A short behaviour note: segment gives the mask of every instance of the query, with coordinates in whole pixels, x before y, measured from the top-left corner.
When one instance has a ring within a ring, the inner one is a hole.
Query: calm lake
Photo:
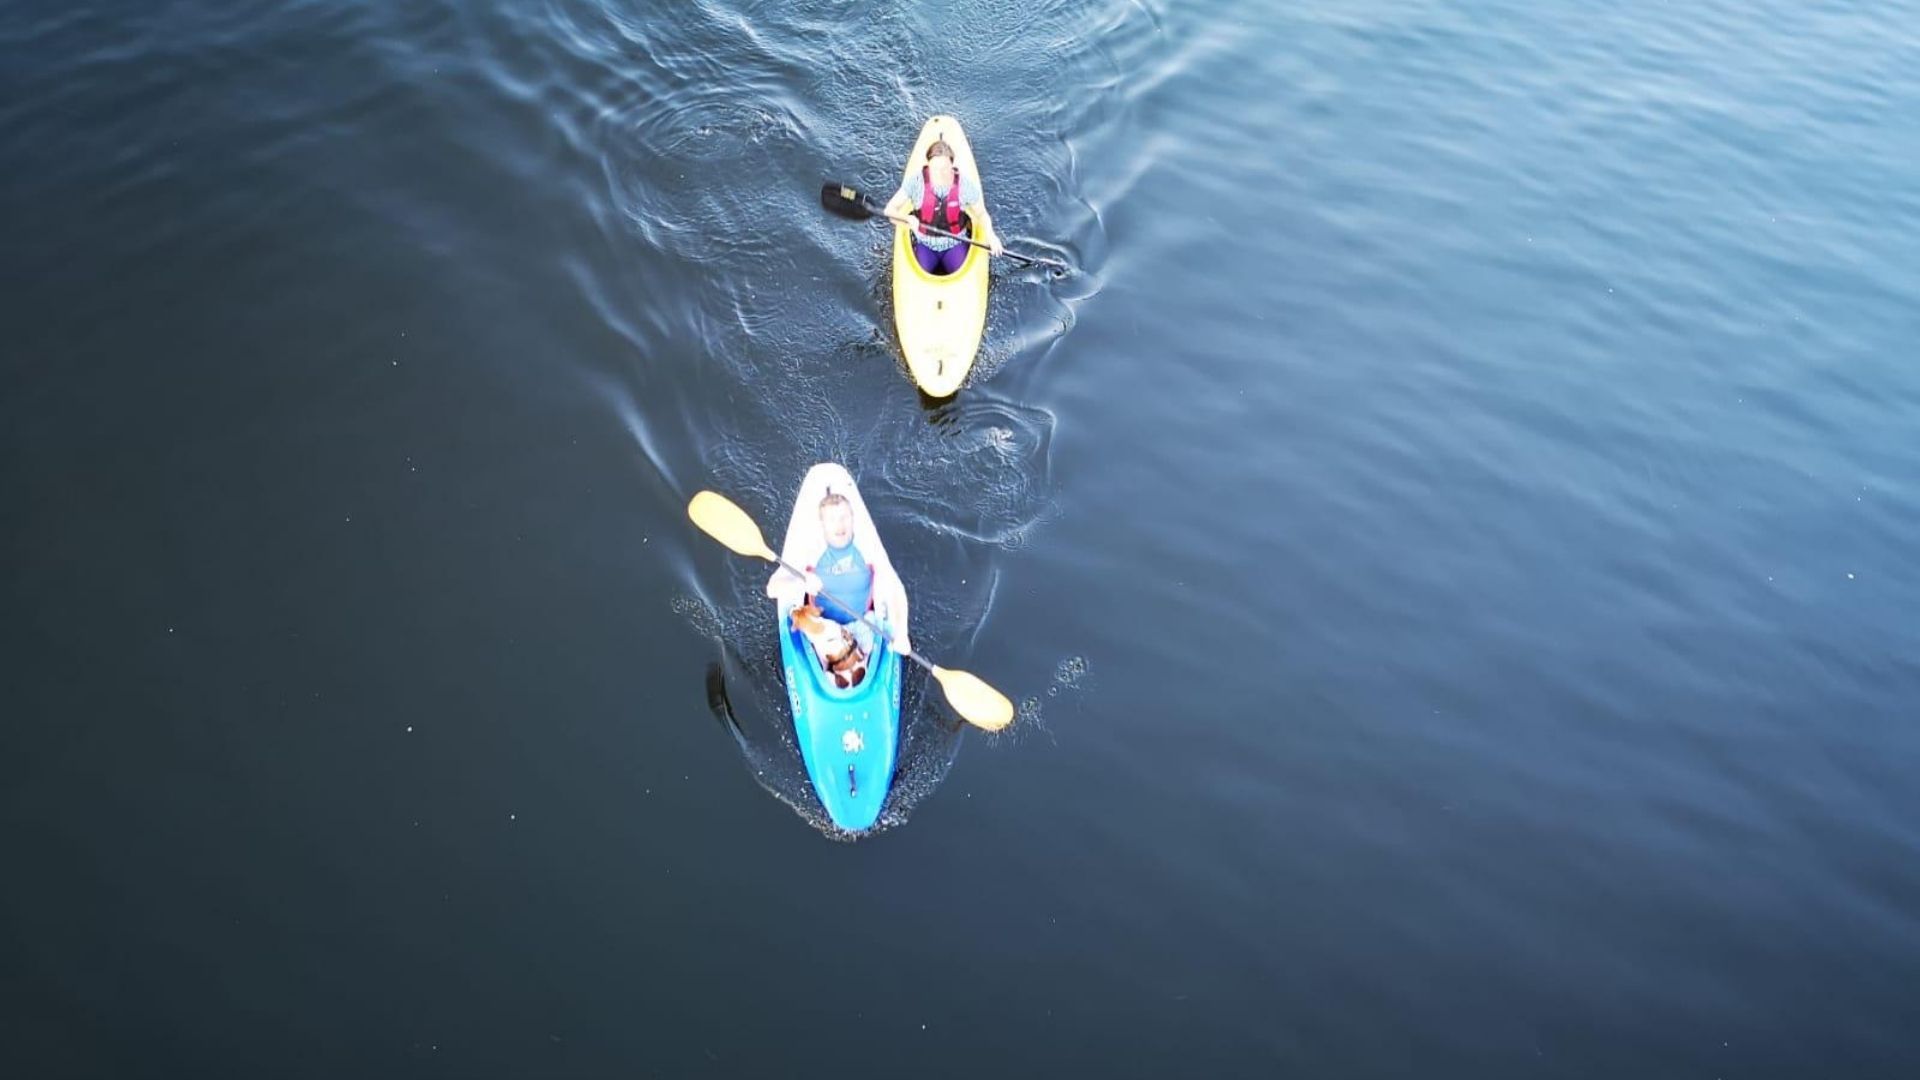
[[[6,888],[0,890],[0,1074],[24,1077],[1915,1077],[1920,1060],[1920,2],[1490,0],[921,2],[18,0],[0,7],[0,732]],[[762,565],[728,554],[685,519],[694,490],[725,491],[777,537],[807,466],[831,459],[852,470],[912,596],[916,648],[1005,690],[1020,718],[993,738],[959,726],[923,674],[908,678],[898,778],[877,831],[837,835],[813,798],[791,732]],[[906,377],[890,313],[889,231],[821,212],[823,180],[888,194],[925,116],[961,119],[1007,246],[1069,263],[1065,277],[996,260],[984,347],[965,389],[925,400]]]

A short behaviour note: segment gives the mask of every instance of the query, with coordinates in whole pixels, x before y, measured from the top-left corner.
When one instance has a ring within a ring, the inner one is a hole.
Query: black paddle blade
[[[866,196],[853,188],[831,182],[822,184],[820,198],[822,207],[831,213],[854,220],[866,220],[872,218],[879,211]]]

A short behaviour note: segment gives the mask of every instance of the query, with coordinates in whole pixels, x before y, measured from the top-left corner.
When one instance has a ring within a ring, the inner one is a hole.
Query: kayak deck
[[[868,663],[868,674],[860,686],[841,691],[823,676],[810,644],[784,613],[780,616],[782,664],[800,752],[817,796],[835,826],[855,833],[872,827],[876,823],[891,785],[898,740],[901,662],[898,655],[883,643],[877,643]]]

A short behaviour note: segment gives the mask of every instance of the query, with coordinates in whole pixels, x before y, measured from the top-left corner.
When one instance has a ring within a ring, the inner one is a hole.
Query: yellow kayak
[[[933,397],[948,397],[959,389],[973,363],[980,344],[986,320],[990,257],[985,250],[971,246],[962,267],[952,275],[934,276],[921,268],[913,253],[910,229],[896,224],[893,266],[893,305],[899,339],[911,375],[922,391]],[[952,147],[959,172],[979,185],[984,200],[984,185],[966,137],[957,119],[939,114],[926,122],[908,158],[903,183],[920,174],[929,145],[942,139]],[[980,239],[978,226],[969,222],[970,236]]]

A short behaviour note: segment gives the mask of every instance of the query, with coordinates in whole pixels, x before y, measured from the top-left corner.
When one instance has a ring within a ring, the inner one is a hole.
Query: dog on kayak
[[[844,689],[860,685],[867,672],[867,658],[854,634],[847,626],[826,618],[816,604],[810,602],[793,609],[791,615],[793,624],[810,642],[823,667],[832,678],[837,688]]]

